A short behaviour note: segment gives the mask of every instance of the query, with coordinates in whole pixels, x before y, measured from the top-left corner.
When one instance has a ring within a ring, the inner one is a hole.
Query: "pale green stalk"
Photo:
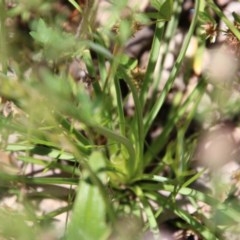
[[[143,80],[143,84],[141,88],[140,97],[140,102],[143,109],[144,103],[144,102],[148,93],[148,90],[151,82],[153,78],[153,74],[158,57],[160,52],[160,48],[163,36],[165,23],[160,21],[158,22],[157,22],[154,36],[151,50],[149,60],[148,66]]]
[[[196,0],[195,6],[195,10],[193,19],[188,32],[184,40],[182,47],[173,67],[173,68],[168,79],[160,96],[157,100],[155,104],[148,115],[144,124],[144,130],[145,136],[157,115],[163,104],[166,98],[168,93],[172,86],[180,69],[185,56],[185,54],[189,45],[190,41],[191,38],[193,34],[197,23],[198,17],[199,12],[200,0]]]
[[[0,69],[5,75],[7,72],[7,45],[6,34],[5,23],[6,13],[5,2],[4,0],[0,0]]]

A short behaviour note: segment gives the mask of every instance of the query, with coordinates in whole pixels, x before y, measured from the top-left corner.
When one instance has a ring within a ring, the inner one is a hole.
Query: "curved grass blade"
[[[135,193],[139,198],[143,206],[144,211],[148,220],[149,225],[150,229],[153,234],[154,240],[162,239],[160,237],[160,233],[156,219],[153,211],[141,188],[137,186],[138,187],[133,188],[133,189]]]
[[[155,118],[160,110],[165,100],[167,95],[170,90],[179,71],[189,44],[191,38],[194,32],[195,27],[197,23],[198,16],[200,3],[200,0],[197,0],[195,6],[195,10],[194,17],[191,24],[188,32],[184,40],[182,47],[178,56],[176,60],[173,68],[168,79],[160,96],[157,100],[155,104],[148,115],[147,116],[144,126],[145,134],[146,135]]]

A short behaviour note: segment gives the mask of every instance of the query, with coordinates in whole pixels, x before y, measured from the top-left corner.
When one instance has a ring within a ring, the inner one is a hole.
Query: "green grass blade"
[[[213,240],[218,239],[215,235],[214,230],[216,229],[211,229],[212,226],[206,226],[188,213],[180,208],[177,204],[170,201],[169,198],[163,198],[162,196],[155,192],[150,192],[152,193],[146,193],[147,198],[156,202],[162,206],[164,206],[164,208],[169,210],[176,214],[178,216],[185,221],[190,229],[193,230],[200,235],[206,239]],[[185,226],[186,228],[186,224],[184,224]]]
[[[140,101],[137,90],[135,86],[132,81],[126,73],[125,75],[125,79],[130,89],[133,96],[134,101],[135,105],[135,111],[136,113],[134,117],[133,124],[137,123],[135,127],[134,125],[132,129],[137,128],[136,135],[135,133],[136,152],[135,167],[134,165],[135,173],[135,177],[136,177],[143,172],[143,165],[144,167],[143,160],[143,152],[144,136],[143,119],[142,115],[143,115]]]
[[[7,53],[8,49],[7,46],[7,40],[6,35],[7,37],[6,30],[6,22],[5,24],[6,16],[6,11],[7,7],[5,1],[1,0],[0,3],[0,60],[1,68],[2,68],[1,72],[5,74],[7,73],[7,64],[8,60]]]
[[[183,0],[179,0],[181,1],[174,1],[173,6],[173,16],[169,22],[167,24],[166,30],[163,38],[161,42],[162,53],[163,54],[159,55],[158,61],[160,62],[159,67],[157,63],[155,66],[155,73],[157,77],[156,81],[154,81],[153,86],[154,91],[151,98],[151,104],[156,101],[156,99],[158,91],[158,87],[162,78],[162,71],[166,60],[166,56],[169,52],[169,48],[171,41],[172,36],[174,36],[179,20],[179,16],[181,12]],[[158,66],[158,70],[157,68]]]
[[[116,94],[117,104],[117,110],[119,118],[119,122],[121,135],[126,136],[125,125],[125,119],[123,109],[123,101],[122,99],[120,85],[119,80],[115,75],[114,80],[114,82]]]
[[[100,84],[96,77],[97,77],[96,71],[95,70],[94,63],[91,56],[90,51],[84,51],[83,55],[83,59],[86,64],[89,74],[90,72],[90,77],[93,77],[94,79],[94,81],[92,83],[93,88],[96,95],[96,96],[100,96],[102,95],[102,91],[100,85]]]
[[[47,145],[49,142],[43,141],[39,141],[35,142],[36,145],[31,144],[27,143],[17,144],[8,144],[6,148],[7,151],[24,151],[42,155],[43,153],[47,156],[52,158],[61,159],[72,161],[74,161],[75,157],[74,158],[73,154],[66,152],[62,150],[56,149],[56,147],[55,146]]]
[[[178,121],[185,115],[187,109],[192,102],[196,103],[195,107],[197,107],[197,103],[200,101],[201,97],[204,92],[206,85],[205,81],[201,80],[185,102],[183,104],[180,109],[173,114],[167,122],[167,124],[164,128],[162,133],[157,137],[149,148],[146,152],[144,158],[145,163],[147,164],[155,157],[156,157],[157,153],[160,152],[163,147],[167,144],[169,136],[172,130],[175,126]]]
[[[71,210],[72,206],[72,204],[70,204],[64,207],[62,207],[56,210],[50,212],[38,218],[38,219],[40,222],[44,222],[50,220],[59,215],[63,213]]]
[[[141,188],[139,187],[135,187],[135,189],[132,189],[136,192],[135,193],[139,198],[143,206],[145,214],[146,214],[148,221],[150,229],[153,234],[154,240],[162,239],[160,237],[160,233],[156,219],[153,211],[150,205],[150,204],[144,195],[144,194]]]
[[[155,118],[160,110],[165,100],[167,95],[170,90],[179,71],[182,63],[184,59],[185,55],[186,52],[190,42],[190,40],[194,32],[197,23],[199,10],[200,0],[197,0],[195,4],[195,10],[193,19],[188,32],[185,38],[183,43],[179,54],[176,60],[173,68],[161,94],[159,98],[153,107],[145,120],[144,126],[144,130],[145,134],[146,135]]]
[[[240,214],[238,210],[230,207],[226,204],[222,203],[218,200],[209,195],[209,194],[198,191],[194,189],[189,188],[180,186],[178,189],[178,193],[188,197],[194,198],[196,201],[200,201],[205,203],[213,207],[217,211],[224,215],[230,219],[236,222],[240,222]],[[149,175],[149,180],[150,182],[150,178],[154,179],[154,183],[155,182],[159,184],[150,183],[140,183],[139,186],[140,187],[145,191],[155,191],[164,190],[170,193],[173,193],[176,189],[177,183],[172,182],[172,181],[162,177],[160,178],[157,176],[153,176]],[[162,184],[160,186],[159,183],[160,183]]]
[[[142,108],[144,105],[144,101],[146,100],[146,96],[147,96],[150,84],[153,78],[153,74],[155,67],[159,54],[161,44],[163,36],[165,23],[163,22],[157,22],[155,32],[151,49],[150,54],[148,66],[143,80],[143,84],[141,88],[140,97],[140,101]]]
[[[82,10],[78,3],[74,0],[68,0],[68,2],[69,2],[80,12],[82,12]]]
[[[11,177],[17,181],[28,184],[36,184],[36,185],[40,184],[44,184],[48,185],[53,184],[62,184],[73,185],[77,185],[79,180],[78,178],[74,178],[58,177],[28,177],[21,176],[17,177]]]
[[[64,172],[72,174],[70,173],[72,173],[76,174],[80,176],[80,170],[74,166],[66,165],[61,163],[61,162],[59,163],[55,161],[48,161],[40,159],[33,157],[23,156],[19,156],[18,159],[23,162],[27,164],[33,164],[37,165],[42,166],[46,169],[59,169]]]

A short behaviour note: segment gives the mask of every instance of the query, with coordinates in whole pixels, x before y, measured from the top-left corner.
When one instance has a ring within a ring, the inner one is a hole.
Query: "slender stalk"
[[[137,91],[137,90],[133,83],[127,74],[124,75],[126,75],[125,78],[131,90],[131,94],[132,93],[135,105],[135,109],[136,115],[134,120],[137,122],[137,132],[135,137],[136,147],[136,151],[135,168],[134,166],[135,172],[135,177],[142,173],[143,171],[143,155],[144,135],[143,120],[142,113],[142,109],[139,97]]]
[[[144,131],[145,135],[146,135],[149,129],[158,113],[162,106],[166,98],[168,93],[172,86],[180,69],[181,65],[183,61],[192,36],[197,22],[199,11],[200,0],[196,0],[194,16],[188,32],[184,40],[182,47],[174,65],[169,77],[159,98],[156,102],[147,118],[144,125],[145,127]]]
[[[70,2],[81,14],[82,10],[79,4],[74,0],[68,0],[68,2]]]
[[[85,146],[90,146],[91,144],[91,142],[77,130],[74,128],[70,122],[59,114],[57,114],[57,119],[63,128],[67,130],[67,132],[73,134],[79,142],[80,142]]]
[[[133,189],[135,193],[138,197],[143,205],[144,211],[147,217],[150,229],[152,231],[154,239],[155,240],[161,239],[160,237],[160,233],[156,219],[153,211],[150,205],[141,188],[137,186]]]
[[[77,29],[77,31],[75,35],[75,38],[85,39],[87,36],[89,32],[89,30],[92,31],[96,15],[97,7],[97,1],[93,0],[87,0],[83,12],[82,16],[83,16],[81,21]]]
[[[121,95],[121,91],[120,87],[119,80],[116,76],[114,79],[114,83],[116,92],[117,104],[117,108],[119,119],[120,129],[121,135],[125,136],[126,133],[125,128],[125,121],[123,109],[123,103]]]
[[[144,157],[145,164],[148,164],[151,160],[151,159],[155,157],[157,153],[161,151],[161,150],[167,142],[168,137],[176,123],[183,117],[187,109],[192,102],[195,102],[196,106],[205,89],[206,84],[204,81],[200,81],[198,86],[196,87],[187,100],[186,100],[181,108],[175,115],[170,118],[162,133],[155,140],[149,148]]]
[[[105,94],[108,88],[109,90],[109,88],[112,78],[113,80],[116,73],[119,63],[118,59],[121,54],[122,54],[123,50],[122,45],[121,47],[117,41],[114,45],[113,50],[111,66],[110,67],[105,81],[103,87],[103,91]]]
[[[181,11],[182,7],[182,4],[183,0],[177,0],[179,1],[174,1],[173,8],[173,15],[169,22],[167,24],[166,31],[162,40],[161,45],[161,49],[162,54],[159,55],[159,59],[158,60],[159,64],[156,64],[154,72],[155,72],[156,80],[155,82],[154,80],[153,87],[154,91],[151,98],[153,103],[154,102],[155,102],[158,91],[158,87],[160,82],[162,78],[162,73],[163,67],[165,63],[166,59],[166,55],[168,54],[172,36],[174,36],[175,32],[176,31],[179,19],[179,15]]]
[[[79,175],[80,177],[80,171],[79,169],[75,169],[73,167],[69,165],[65,165],[55,162],[54,161],[50,163],[47,161],[31,157],[25,156],[20,156],[18,159],[23,162],[27,164],[35,164],[41,166],[42,166],[46,169],[60,169],[64,172],[69,173],[73,173],[73,168],[75,172],[75,175]]]
[[[7,72],[7,49],[6,32],[5,25],[6,11],[5,2],[4,0],[0,0],[0,63],[2,66],[0,66],[1,67],[2,67],[2,71],[5,75]],[[1,68],[0,69],[1,71]]]
[[[178,189],[178,193],[189,198],[192,198],[198,200],[196,201],[201,201],[211,206],[215,206],[219,211],[225,213],[225,215],[236,222],[240,221],[240,215],[239,211],[236,210],[227,206],[227,204],[223,203],[222,203],[217,199],[213,198],[213,197],[206,193],[204,193],[194,189],[186,187],[182,187]],[[159,180],[157,175],[152,178],[152,180],[157,183],[143,183],[139,184],[139,188],[141,188],[143,192],[144,191],[148,191],[157,192],[159,189],[164,190],[170,193],[174,192],[176,188],[176,183],[172,184],[167,183],[167,178],[166,181],[163,177]],[[161,186],[158,185],[161,184]]]
[[[146,71],[145,76],[143,80],[143,83],[140,94],[140,100],[141,106],[144,106],[144,103],[146,96],[148,93],[149,86],[152,80],[153,76],[154,68],[155,68],[155,64],[157,61],[159,55],[160,47],[162,40],[164,30],[165,22],[157,22],[154,36],[151,50],[149,59],[149,63]]]
[[[86,63],[88,71],[92,74],[90,76],[94,78],[94,81],[92,83],[93,88],[96,95],[96,96],[100,96],[102,95],[102,91],[100,85],[98,80],[97,82],[97,76],[95,70],[93,61],[89,50],[87,51],[85,50],[83,54],[83,58],[85,63]]]
[[[97,53],[98,63],[99,68],[100,82],[101,86],[103,86],[105,81],[106,81],[107,77],[107,72],[106,68],[105,59],[103,56],[104,55],[98,54]],[[102,40],[101,42],[98,42],[104,46],[104,44]]]
[[[38,218],[39,221],[43,221],[50,220],[59,215],[65,212],[67,212],[71,210],[72,208],[73,203],[72,205],[72,203],[68,203],[68,205],[64,207],[59,208],[55,210],[45,214],[46,215],[40,216]]]
[[[160,196],[162,195],[157,194],[154,192],[150,193],[152,194],[146,193],[147,200],[148,199],[154,201],[158,203],[166,209],[168,209],[172,212],[173,212],[191,226],[191,228],[197,232],[201,235],[202,235],[204,239],[218,240],[216,239],[218,239],[214,233],[214,229],[213,227],[209,225],[205,226],[205,225],[200,223],[191,215],[185,211],[181,209],[175,204],[169,201],[167,201],[166,197],[165,199]],[[186,228],[186,224],[182,224],[185,226]]]
[[[185,132],[183,128],[180,128],[177,133],[177,139],[176,150],[176,154],[177,170],[176,168],[177,173],[176,174],[178,179],[181,179],[181,174],[184,173],[186,162],[183,160],[185,160],[184,156],[185,150],[184,140]]]

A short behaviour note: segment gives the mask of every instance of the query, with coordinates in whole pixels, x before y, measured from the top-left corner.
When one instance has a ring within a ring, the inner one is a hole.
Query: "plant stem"
[[[119,122],[121,135],[125,136],[126,132],[125,131],[125,121],[123,109],[123,103],[121,95],[121,91],[119,81],[119,80],[115,75],[114,80],[115,88],[116,92],[117,104],[117,109],[119,118]]]
[[[193,19],[188,32],[184,40],[182,47],[174,65],[169,77],[159,98],[151,110],[145,122],[144,130],[145,135],[146,135],[155,118],[160,110],[167,96],[167,95],[173,84],[179,71],[184,58],[192,36],[194,32],[195,26],[196,26],[198,17],[199,11],[200,0],[196,0],[195,6],[195,10]]]
[[[3,66],[0,66],[0,70],[5,74],[7,73],[7,47],[6,36],[5,21],[6,15],[5,2],[4,0],[0,0],[0,64]],[[1,69],[2,67],[2,71]]]
[[[133,189],[135,193],[139,198],[143,206],[145,214],[146,214],[148,221],[151,232],[152,230],[154,240],[162,239],[160,237],[160,233],[156,219],[153,211],[150,205],[141,188],[137,186]]]
[[[157,155],[157,153],[161,151],[164,146],[167,142],[168,137],[176,123],[183,117],[186,112],[186,111],[189,106],[193,101],[197,106],[197,104],[205,90],[205,89],[206,84],[204,80],[200,81],[198,85],[193,91],[187,100],[184,102],[182,107],[176,113],[176,114],[169,119],[167,124],[164,128],[162,133],[157,137],[153,143],[149,148],[145,154],[144,158],[145,164],[148,164],[151,160],[153,158]]]
[[[154,36],[151,50],[149,60],[148,66],[143,80],[143,83],[140,94],[140,102],[143,109],[145,99],[147,94],[148,94],[148,89],[150,84],[153,77],[154,68],[158,58],[160,49],[160,44],[162,40],[164,30],[165,22],[159,22],[161,21],[157,22]]]
[[[173,16],[167,24],[166,31],[163,38],[161,42],[161,50],[162,54],[159,55],[158,59],[158,63],[156,63],[155,67],[154,74],[156,77],[156,81],[154,81],[153,86],[154,91],[151,97],[152,101],[151,103],[155,102],[158,92],[158,87],[160,82],[162,78],[162,73],[163,67],[165,63],[166,59],[166,55],[168,54],[172,36],[174,36],[178,23],[179,19],[179,15],[181,11],[182,7],[182,4],[183,0],[177,0],[179,1],[175,1],[173,7]]]
[[[75,35],[76,38],[85,39],[89,32],[89,30],[92,31],[93,26],[96,15],[97,7],[97,1],[95,0],[87,0],[85,6],[82,16],[83,16],[81,21],[77,29],[77,31]]]
[[[131,90],[131,94],[132,93],[135,105],[135,110],[136,114],[133,122],[137,121],[137,132],[135,137],[136,147],[136,154],[135,165],[134,169],[135,169],[134,173],[135,177],[136,177],[143,172],[143,165],[144,167],[143,160],[143,155],[144,135],[143,120],[142,113],[142,109],[139,97],[137,91],[137,90],[133,83],[127,74],[124,75],[126,75],[125,78]]]

